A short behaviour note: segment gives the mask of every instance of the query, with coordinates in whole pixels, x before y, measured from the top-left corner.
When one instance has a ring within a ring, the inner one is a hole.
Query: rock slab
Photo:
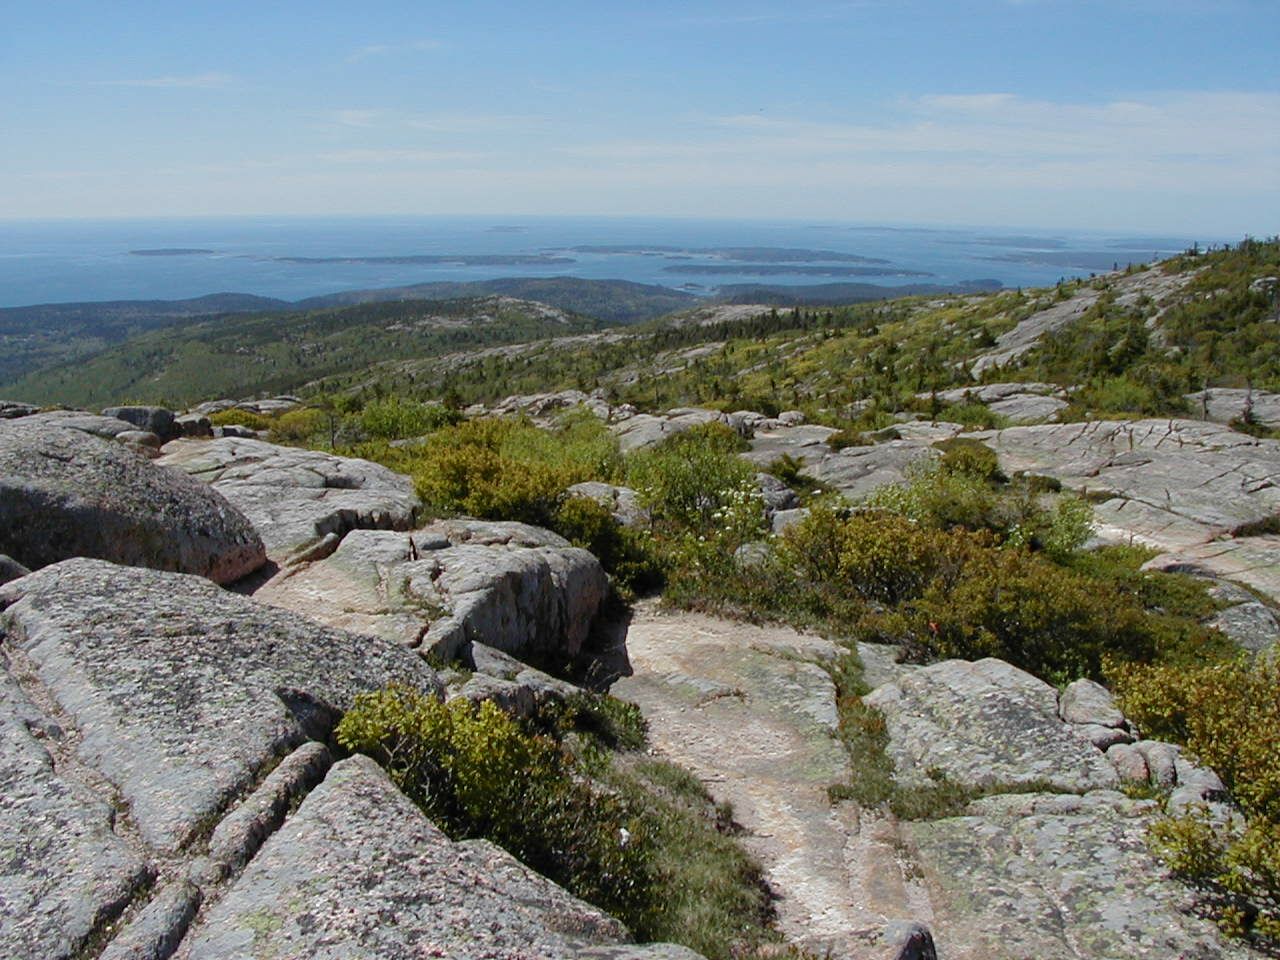
[[[278,445],[255,439],[225,437],[213,440],[180,439],[167,444],[158,463],[182,470],[209,483],[248,517],[266,545],[268,557],[279,563],[331,533],[340,536],[353,529],[365,528],[407,530],[413,527],[420,504],[409,478],[368,461]]]
[[[118,563],[202,575],[220,583],[231,583],[265,563],[264,545],[246,517],[216,491],[178,471],[160,468],[119,445],[77,430],[48,425],[38,416],[0,422],[0,552],[33,569],[75,556],[95,557]]]

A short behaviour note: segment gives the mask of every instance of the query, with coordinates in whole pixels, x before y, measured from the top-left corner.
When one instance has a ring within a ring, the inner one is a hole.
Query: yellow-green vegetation
[[[1225,824],[1212,820],[1205,809],[1158,821],[1150,831],[1154,847],[1177,873],[1206,892],[1222,929],[1236,936],[1249,936],[1280,947],[1280,666],[1274,660],[1240,658],[1191,666],[1112,664],[1108,670],[1126,714],[1148,735],[1181,743],[1198,759],[1216,770],[1247,820]]]
[[[622,460],[616,441],[596,418],[584,414],[567,417],[555,430],[542,430],[528,421],[493,418],[475,419],[436,431],[420,446],[406,449],[394,456],[395,466],[413,478],[419,495],[430,508],[443,513],[463,513],[480,518],[518,520],[550,527],[570,485],[588,480],[619,481],[622,476]]]
[[[275,425],[275,418],[239,408],[231,408],[209,415],[210,423],[214,426],[240,425],[253,430],[269,430]]]
[[[633,754],[620,756],[585,750],[582,758],[545,730],[565,730],[579,711],[571,708],[535,731],[487,702],[477,706],[461,699],[445,703],[402,686],[360,696],[335,733],[343,747],[370,755],[386,768],[395,783],[453,838],[486,837],[579,896],[620,917],[640,939],[681,942],[711,958],[743,957],[778,938],[770,927],[771,910],[757,864],[735,842],[727,811],[716,807],[693,778],[674,767]],[[632,732],[624,738],[635,746],[635,718],[616,703],[601,713]]]

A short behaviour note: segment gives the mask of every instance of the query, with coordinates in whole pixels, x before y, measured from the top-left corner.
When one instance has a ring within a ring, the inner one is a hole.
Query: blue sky
[[[1275,0],[991,0],[987,2],[775,2],[307,3],[8,3],[0,39],[0,218],[348,213],[648,215],[932,223],[1266,234],[1280,231],[1280,4]]]

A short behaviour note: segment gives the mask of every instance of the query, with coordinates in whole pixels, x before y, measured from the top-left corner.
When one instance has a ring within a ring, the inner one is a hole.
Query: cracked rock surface
[[[339,538],[352,529],[367,528],[404,530],[413,527],[420,505],[410,479],[372,462],[272,444],[258,439],[225,437],[213,440],[181,439],[166,444],[157,463],[182,470],[208,483],[247,516],[261,536],[270,559],[279,563],[331,534]]]

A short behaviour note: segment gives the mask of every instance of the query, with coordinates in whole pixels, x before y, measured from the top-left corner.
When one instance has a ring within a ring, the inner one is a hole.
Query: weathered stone
[[[1251,956],[1248,948],[1224,940],[1210,921],[1186,911],[1187,888],[1171,878],[1149,851],[1145,832],[1154,808],[1151,802],[1134,802],[1110,790],[1079,797],[1024,795],[986,798],[970,807],[974,815],[901,825],[915,865],[927,890],[939,955],[952,960],[1074,960],[1096,958],[1215,960]]]
[[[117,917],[154,875],[154,869],[113,833],[113,811],[104,798],[93,795],[58,773],[46,747],[31,733],[40,726],[29,719],[39,714],[6,670],[0,671],[0,838],[0,955],[15,960],[60,960],[74,956],[96,930]]]
[[[1106,750],[1106,756],[1115,768],[1120,779],[1124,782],[1143,784],[1149,783],[1151,778],[1150,773],[1145,757],[1131,744],[1117,743]]]
[[[827,456],[817,463],[804,467],[804,474],[834,487],[851,500],[857,501],[863,499],[881,486],[906,482],[913,466],[939,456],[939,452],[927,444],[906,440],[899,440],[862,447],[848,447]]]
[[[810,466],[816,464],[832,452],[826,441],[838,431],[834,428],[815,425],[806,425],[788,428],[758,424],[751,440],[751,450],[742,456],[762,470],[767,470],[774,461],[785,454]]]
[[[240,868],[253,856],[267,837],[277,829],[291,807],[324,778],[333,761],[328,750],[322,743],[312,741],[304,744],[282,761],[250,796],[221,821],[210,836],[207,856],[221,877]]]
[[[349,530],[367,528],[406,530],[412,528],[420,505],[410,479],[369,461],[280,446],[254,439],[223,439],[210,441],[178,440],[166,445],[159,463],[180,469],[211,484],[249,518],[261,536],[270,558],[280,563],[292,552],[309,547],[329,533],[344,534]]]
[[[39,412],[39,407],[34,405],[15,401],[10,401],[0,400],[0,419],[16,419],[20,417],[28,416]]]
[[[897,921],[886,926],[880,936],[878,946],[882,947],[884,960],[939,960],[932,935],[928,927],[919,922]]]
[[[1141,740],[1134,743],[1133,747],[1146,761],[1152,785],[1161,788],[1172,788],[1177,781],[1176,766],[1178,747],[1159,741]]]
[[[414,653],[377,639],[324,628],[310,620],[219,589],[203,578],[116,566],[99,560],[75,559],[45,568],[0,588],[0,631],[29,658],[37,677],[78,728],[77,756],[118,788],[143,839],[161,850],[181,849],[271,762],[309,739],[324,739],[358,693],[399,681],[427,692],[439,689],[434,672]]]
[[[991,367],[1000,367],[1018,358],[1033,348],[1045,334],[1061,328],[1082,316],[1099,299],[1099,291],[1086,287],[1064,301],[1052,304],[1019,321],[1014,328],[999,336],[992,350],[974,359],[972,369],[976,375]]]
[[[757,473],[755,478],[763,501],[766,513],[770,517],[779,511],[791,510],[800,507],[800,501],[795,491],[773,475],[766,473]]]
[[[1069,405],[1067,401],[1054,397],[1025,394],[1009,396],[989,404],[989,409],[995,414],[1005,417],[1014,424],[1030,424],[1053,420]]]
[[[1184,396],[1194,416],[1220,423],[1226,424],[1236,419],[1242,419],[1248,410],[1256,423],[1272,429],[1280,428],[1280,394],[1239,388],[1215,388],[1193,393]]]
[[[136,429],[133,424],[113,417],[101,416],[83,411],[63,410],[59,409],[41,412],[23,418],[25,427],[32,429],[38,427],[62,427],[76,430],[106,439],[113,439],[121,433]]]
[[[132,424],[139,430],[155,434],[163,441],[173,440],[182,435],[182,431],[175,422],[174,412],[165,408],[156,406],[117,406],[102,409],[103,416],[116,418]]]
[[[932,771],[939,771],[956,784],[979,787],[1050,783],[1062,790],[1081,791],[1115,786],[1116,774],[1098,749],[1075,735],[1058,717],[1056,691],[1046,683],[1000,660],[987,659],[972,663],[953,659],[925,667],[873,691],[863,702],[883,712],[889,737],[888,750],[901,783],[927,785]]]
[[[160,455],[161,441],[157,435],[146,431],[135,431],[122,432],[116,436],[115,440],[134,452],[148,459],[157,459]]]
[[[1099,535],[1114,542],[1139,542],[1163,550],[1183,551],[1188,546],[1208,543],[1223,536],[1254,533],[1280,513],[1280,441],[1256,439],[1215,424],[1189,420],[1156,420],[1152,419],[1018,427],[966,435],[984,441],[996,451],[1005,474],[1013,475],[1019,471],[1046,473],[1071,488],[1113,497],[1095,509]]]
[[[626,639],[635,674],[617,681],[610,692],[640,705],[649,724],[649,740],[655,750],[693,772],[722,800],[732,804],[735,820],[744,826],[743,844],[761,861],[770,887],[778,893],[779,929],[818,956],[863,956],[867,941],[858,939],[859,931],[882,928],[884,917],[866,909],[851,886],[846,856],[844,814],[833,809],[825,791],[831,783],[848,782],[848,756],[834,738],[836,718],[834,685],[826,669],[813,662],[837,655],[832,643],[785,628],[753,626],[694,614],[665,615],[648,603],[640,605]]]
[[[1122,713],[1116,706],[1112,694],[1104,687],[1092,680],[1078,679],[1064,689],[1059,700],[1059,714],[1064,721],[1074,724],[1091,724],[1105,727],[1122,728],[1126,723]]]
[[[369,957],[443,956],[463,960],[503,957],[555,960],[574,957],[590,946],[626,942],[626,931],[617,921],[573,897],[494,846],[480,841],[454,843],[431,824],[393,785],[371,760],[358,756],[340,762],[267,843],[223,897],[205,915],[184,946],[186,960],[233,960],[248,956]]]
[[[0,554],[0,585],[27,575],[31,572],[28,568],[4,554]]]
[[[1090,723],[1080,724],[1072,723],[1071,728],[1072,732],[1091,743],[1100,750],[1105,751],[1114,744],[1132,743],[1135,738],[1126,729]]]
[[[1247,584],[1276,603],[1280,603],[1280,535],[1270,534],[1234,538],[1178,547],[1171,552],[1156,557],[1144,565],[1143,569],[1193,573],[1195,575],[1225,578]]]
[[[1262,653],[1270,650],[1280,643],[1280,620],[1269,606],[1251,598],[1247,602],[1237,603],[1215,614],[1206,621],[1206,625],[1219,630],[1239,646],[1253,653]]]
[[[188,930],[202,902],[201,888],[184,878],[163,887],[121,933],[116,936],[99,956],[98,960],[169,960]]]
[[[179,416],[175,418],[175,424],[181,432],[181,436],[192,438],[210,438],[214,435],[210,419],[202,414],[194,413]]]
[[[1056,384],[1044,382],[1024,381],[1022,382],[1003,382],[983,384],[954,388],[938,392],[936,397],[944,403],[956,404],[974,401],[989,404],[1013,397],[1026,395],[1047,397],[1062,394],[1062,389]],[[917,399],[928,400],[933,395],[927,392],[916,393]]]
[[[469,643],[481,643],[525,659],[565,664],[579,655],[608,594],[608,579],[597,559],[551,532],[524,524],[450,519],[409,533],[361,530],[348,534],[332,555],[266,583],[254,596],[339,627],[355,630],[432,652],[447,659],[465,656]]]
[[[0,551],[34,569],[73,556],[98,557],[120,563],[200,574],[221,583],[231,582],[258,568],[265,560],[263,544],[247,519],[216,491],[183,473],[155,466],[113,443],[73,430],[50,427],[34,417],[0,422]]]
[[[605,506],[620,525],[628,527],[640,527],[648,525],[650,518],[649,512],[640,504],[637,492],[629,487],[591,481],[571,485],[566,491],[567,495],[585,497]]]
[[[788,510],[780,510],[774,513],[771,519],[771,529],[775,535],[784,533],[788,528],[801,521],[811,513],[807,507]]]

